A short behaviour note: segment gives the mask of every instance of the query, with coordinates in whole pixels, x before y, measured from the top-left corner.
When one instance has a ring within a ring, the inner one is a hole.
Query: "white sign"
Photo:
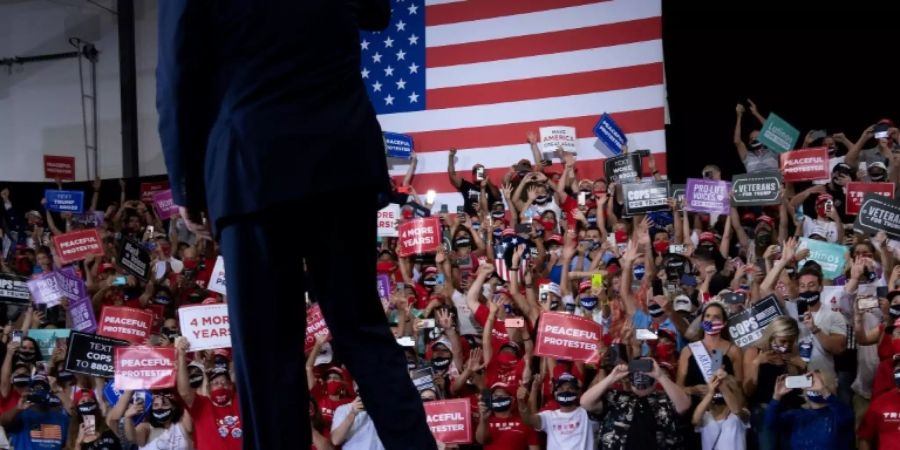
[[[377,212],[377,237],[398,237],[397,223],[401,215],[400,210],[400,206],[396,204],[391,204]]]
[[[190,351],[224,348],[232,347],[231,340],[227,303],[206,305],[186,306],[179,308],[179,318],[182,335],[190,342]]]
[[[227,295],[226,290],[225,265],[223,256],[219,255],[218,257],[209,281],[208,290],[224,295]]]
[[[575,153],[577,150],[577,145],[575,127],[560,126],[540,127],[541,147],[542,151],[556,151],[557,148],[562,148],[563,152]]]

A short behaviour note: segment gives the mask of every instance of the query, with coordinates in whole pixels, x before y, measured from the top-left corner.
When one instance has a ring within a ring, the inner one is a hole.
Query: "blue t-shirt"
[[[28,409],[18,414],[19,428],[14,428],[6,431],[11,431],[11,443],[16,450],[62,450],[68,436],[69,414],[56,410],[43,412],[32,409]]]

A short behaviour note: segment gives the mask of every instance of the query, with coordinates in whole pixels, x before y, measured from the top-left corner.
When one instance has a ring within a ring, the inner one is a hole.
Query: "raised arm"
[[[461,186],[462,179],[457,175],[455,167],[455,157],[457,152],[457,148],[450,148],[448,156],[448,173],[449,179],[452,185],[458,190]]]
[[[871,125],[865,129],[858,140],[852,145],[849,148],[844,161],[856,172],[859,162],[859,156],[863,146],[869,140],[874,137],[874,130],[875,126]]]
[[[524,385],[520,386],[517,392],[517,402],[520,415],[523,422],[537,430],[541,430],[541,417],[532,410],[531,403],[536,403],[537,394],[540,389],[542,377],[541,373],[533,376],[532,387],[530,391]]]
[[[88,211],[96,211],[98,206],[99,198],[99,193],[101,186],[101,180],[98,175],[92,182],[92,190],[93,190],[92,194],[91,203]]]
[[[525,134],[534,160],[536,171],[542,171],[543,167],[543,160],[538,144],[538,137],[533,131],[529,131]]]
[[[179,395],[182,399],[189,409],[193,404],[195,399],[195,390],[191,388],[189,378],[186,361],[186,353],[190,345],[187,339],[183,336],[179,336],[175,341],[175,345],[177,356],[177,375],[176,379],[177,390]]]
[[[620,364],[615,366],[609,374],[600,381],[595,384],[582,394],[580,401],[580,406],[585,409],[592,412],[599,412],[603,409],[601,400],[604,393],[614,384],[618,382],[629,374],[627,365]]]
[[[748,98],[747,100],[751,114],[756,118],[758,122],[762,125],[766,122],[766,118],[760,113],[756,105],[752,100]]]
[[[478,267],[476,277],[472,281],[468,291],[466,299],[467,305],[473,313],[476,311],[481,304],[479,300],[480,300],[482,293],[482,287],[487,279],[495,270],[494,266],[490,264],[483,264]]]
[[[629,239],[625,252],[620,261],[622,265],[621,269],[620,284],[620,290],[627,318],[633,317],[637,308],[637,304],[631,288],[633,262],[642,256],[638,251],[637,243],[633,239]]]
[[[409,167],[407,171],[402,182],[402,186],[410,186],[417,167],[418,160],[417,156],[414,152],[411,156]]]
[[[747,154],[747,148],[742,139],[742,133],[741,129],[743,113],[745,112],[744,106],[742,104],[738,103],[736,107],[736,122],[734,130],[733,142],[736,148],[740,161],[745,161]]]

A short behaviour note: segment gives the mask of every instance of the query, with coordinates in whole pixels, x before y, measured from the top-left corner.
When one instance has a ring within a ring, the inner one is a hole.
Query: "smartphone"
[[[592,289],[597,290],[598,290],[602,289],[603,283],[603,275],[601,274],[593,274],[591,280],[591,285]]]
[[[440,213],[441,213],[445,214],[449,212],[447,204],[442,204],[440,208]]]
[[[145,403],[145,392],[143,391],[135,391],[132,398],[132,403],[142,405]]]
[[[714,374],[722,365],[723,356],[721,352],[714,348],[709,354],[711,358],[711,370]]]
[[[685,252],[685,246],[682,244],[672,244],[670,245],[669,246],[669,253],[674,254],[679,254],[683,255]]]
[[[653,371],[653,360],[646,358],[642,359],[637,359],[630,361],[628,365],[628,369],[629,373],[633,373],[640,372],[648,373]]]
[[[504,324],[506,328],[524,328],[524,318],[518,317],[514,318],[509,318],[505,319]]]
[[[480,181],[479,182],[484,180],[484,167],[479,166],[478,168],[477,166],[475,173],[475,177],[476,181]]]
[[[653,296],[662,295],[664,295],[663,287],[662,285],[662,281],[658,278],[654,278],[651,282]]]
[[[648,329],[635,329],[635,335],[636,339],[641,340],[657,340],[658,338],[657,334]]]
[[[85,426],[85,434],[92,435],[96,433],[96,424],[95,420],[96,418],[93,414],[89,414],[81,417]]]
[[[864,310],[875,309],[879,307],[879,302],[878,298],[874,297],[862,297],[858,299],[858,310]]]
[[[46,313],[47,309],[47,304],[43,303],[37,303],[35,309],[38,312]]]
[[[436,197],[436,191],[432,189],[426,192],[426,203],[431,204],[433,204]]]
[[[520,223],[516,225],[516,229],[515,230],[517,234],[530,234],[532,230],[532,225],[529,223]]]
[[[482,389],[481,394],[481,401],[489,408],[491,407],[492,399],[492,395],[491,390],[486,388],[487,389]]]
[[[582,207],[586,205],[586,198],[587,194],[584,192],[579,192],[578,195],[578,206],[582,206]]]
[[[435,320],[433,319],[422,319],[420,323],[421,325],[420,329],[421,328],[435,328]]]
[[[799,375],[797,376],[789,376],[785,378],[785,387],[791,389],[801,389],[810,388],[812,385],[812,378],[805,375]]]
[[[404,290],[405,292],[405,283],[401,282],[399,282],[395,284],[397,291],[403,292]]]
[[[457,215],[464,214],[465,214],[465,207],[461,205],[459,206],[457,206],[456,211]]]
[[[11,332],[11,336],[12,342],[17,342],[21,343],[22,339],[23,333],[21,330],[14,330]]]
[[[877,124],[874,129],[874,139],[886,139],[888,136],[889,128],[889,124]]]
[[[826,213],[830,213],[833,208],[833,203],[831,200],[827,200],[824,205],[824,209]]]
[[[112,283],[112,286],[123,286],[127,284],[127,280],[125,276],[116,276]]]

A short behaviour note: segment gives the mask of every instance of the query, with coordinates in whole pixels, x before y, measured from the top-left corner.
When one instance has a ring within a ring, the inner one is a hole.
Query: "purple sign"
[[[64,268],[57,272],[58,274],[58,285],[62,293],[71,300],[86,297],[87,293],[85,284],[75,273],[73,269],[69,268]]]
[[[154,205],[161,220],[165,220],[170,218],[179,214],[178,206],[175,205],[172,197],[172,193],[170,189],[168,189],[153,194]]]
[[[87,295],[69,302],[68,314],[70,315],[72,324],[71,329],[77,331],[88,333],[94,333],[97,328],[97,324],[91,300]]]
[[[730,201],[731,187],[729,182],[700,179],[688,179],[685,191],[685,210],[693,212],[720,214],[728,214],[730,211]]]
[[[385,299],[390,299],[390,280],[388,274],[380,274],[376,276],[378,292],[380,298]]]
[[[66,296],[59,284],[60,278],[57,272],[48,273],[40,275],[33,279],[28,281],[28,288],[32,295],[33,302],[36,304],[46,304],[48,308],[60,304],[60,299]]]

